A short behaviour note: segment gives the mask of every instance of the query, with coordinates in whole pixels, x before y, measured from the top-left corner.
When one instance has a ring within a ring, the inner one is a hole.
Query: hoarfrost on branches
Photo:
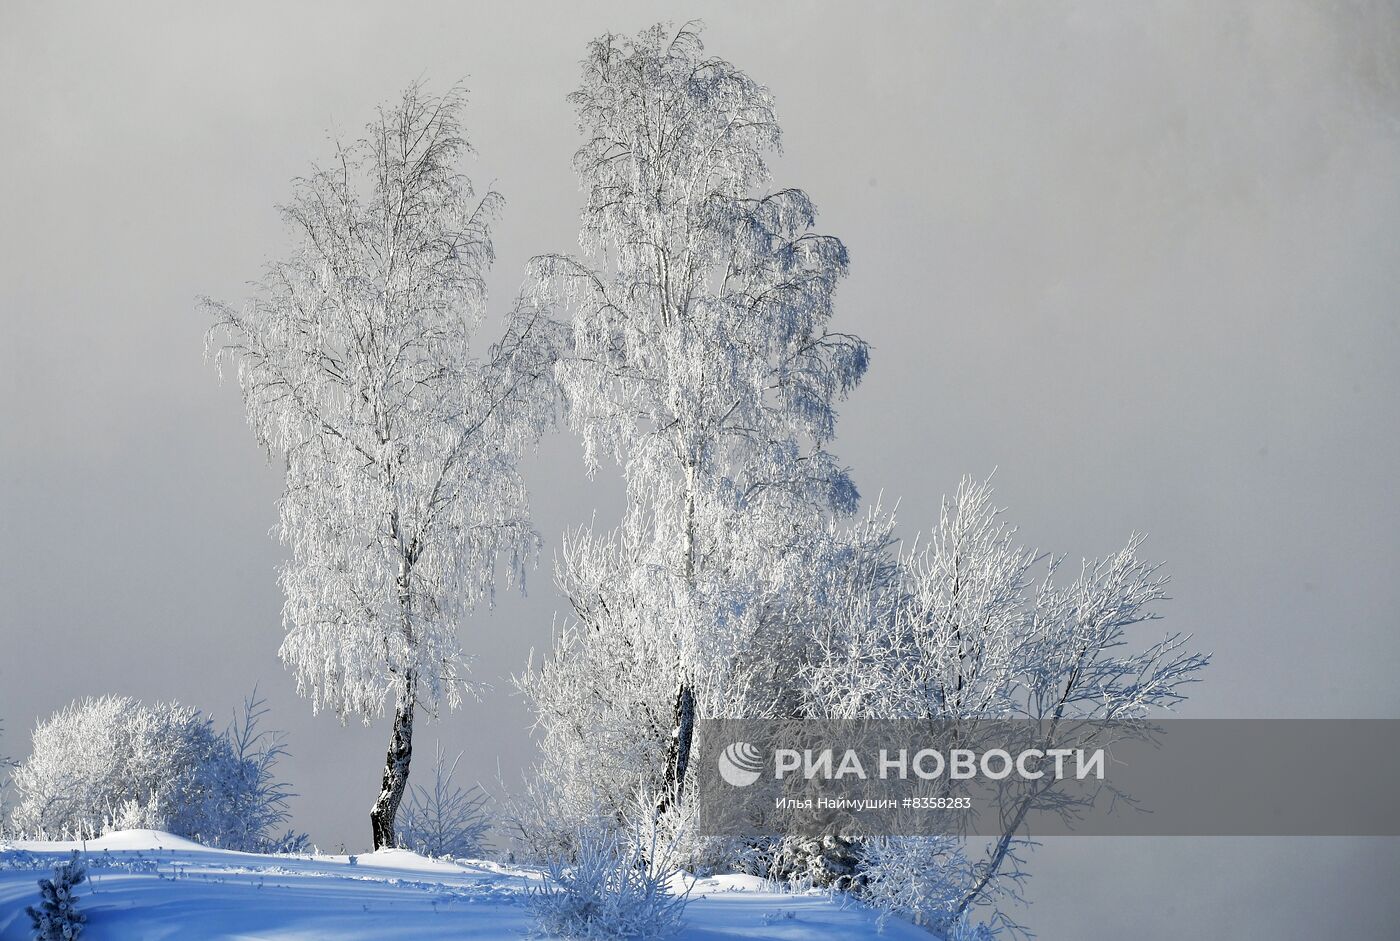
[[[850,525],[841,519],[859,504],[849,473],[830,453],[838,402],[861,380],[869,358],[864,342],[830,329],[833,293],[849,262],[840,241],[814,232],[813,204],[801,190],[763,191],[779,134],[769,92],[731,64],[705,54],[695,27],[656,27],[630,39],[607,34],[590,45],[575,103],[585,141],[574,160],[586,197],[578,255],[536,258],[522,307],[569,321],[569,343],[556,369],[569,423],[583,439],[588,467],[611,457],[622,466],[629,498],[623,519],[611,533],[583,528],[567,535],[557,578],[573,609],[549,653],[518,679],[535,712],[548,765],[513,818],[527,846],[570,846],[569,822],[620,820],[637,787],[659,792],[658,821],[686,811],[685,775],[696,715],[792,718],[910,718],[957,722],[1019,717],[1043,722],[1055,744],[1078,742],[1086,719],[1137,723],[1179,701],[1206,662],[1179,633],[1139,641],[1136,626],[1154,619],[1166,585],[1158,567],[1138,559],[1141,538],[1065,580],[1061,560],[1024,547],[992,503],[989,483],[965,479],[930,534],[902,550],[893,515],[877,507]],[[968,938],[1010,926],[998,907],[1016,896],[1022,877],[1020,823],[1032,805],[1073,812],[1051,793],[1032,791],[1009,800],[1006,831],[981,859],[969,862],[962,839],[843,844],[842,859],[802,861],[809,872],[860,872],[852,885],[883,907]],[[786,866],[791,847],[780,841],[769,847],[705,846],[697,851]]]
[[[867,366],[868,348],[857,337],[829,330],[834,292],[847,269],[847,250],[837,238],[814,231],[815,205],[801,189],[768,190],[767,156],[781,143],[771,94],[742,70],[705,53],[695,24],[675,31],[660,25],[629,39],[609,34],[591,42],[574,102],[585,141],[573,160],[586,196],[578,256],[551,255],[536,259],[525,308],[566,311],[571,343],[556,369],[570,424],[582,437],[590,469],[606,455],[620,462],[626,479],[629,507],[618,531],[604,536],[580,531],[566,548],[561,576],[579,627],[567,630],[553,665],[525,679],[544,717],[563,688],[589,681],[569,670],[567,658],[616,655],[639,687],[627,700],[648,699],[631,732],[653,768],[662,812],[683,790],[697,708],[732,700],[731,665],[764,618],[765,568],[801,528],[854,509],[859,498],[846,470],[825,448],[835,432],[836,403],[858,383]],[[659,703],[650,694],[658,684],[668,688]],[[572,649],[597,642],[597,652]]]
[[[297,241],[290,257],[271,264],[253,300],[243,309],[208,300],[210,352],[235,366],[251,426],[262,446],[286,463],[286,488],[280,503],[280,533],[292,552],[281,573],[287,634],[280,652],[314,707],[370,720],[392,702],[395,720],[381,795],[372,812],[375,846],[392,845],[394,816],[409,772],[414,711],[460,704],[467,666],[456,628],[464,614],[495,587],[501,558],[506,582],[521,579],[538,546],[516,462],[552,416],[550,323],[522,308],[509,316],[504,338],[478,359],[471,343],[485,306],[484,274],[493,257],[489,227],[503,200],[494,190],[478,198],[458,165],[470,150],[459,120],[465,96],[459,87],[435,98],[414,84],[393,107],[382,108],[357,142],[339,145],[333,160],[297,182],[291,201],[281,210]]]
[[[916,549],[891,557],[895,567],[864,579],[826,578],[843,589],[832,594],[828,617],[816,620],[810,651],[798,670],[804,715],[840,719],[928,719],[971,726],[990,719],[1032,719],[1044,738],[1034,744],[1042,749],[1100,745],[1106,720],[1127,735],[1154,713],[1177,706],[1210,658],[1189,649],[1189,636],[1174,632],[1139,639],[1140,626],[1156,620],[1167,582],[1159,566],[1139,558],[1142,537],[1134,534],[1122,549],[1102,559],[1084,561],[1072,577],[1062,580],[1063,556],[1045,556],[1022,545],[993,500],[990,482],[964,478],[953,498],[944,501],[937,527]],[[992,927],[1010,925],[999,903],[1017,898],[1025,872],[1021,853],[1030,846],[1020,826],[1032,808],[1073,815],[1077,806],[1047,784],[1008,789],[1002,798],[1003,834],[989,844],[984,857],[951,872],[923,872],[938,884],[908,887],[918,898],[941,897],[949,884],[962,886],[942,916],[949,925],[966,923],[976,909],[988,908]],[[878,845],[864,867],[879,902],[915,915],[892,888],[911,875],[907,862],[939,841],[913,837]]]
[[[283,751],[275,737],[257,731],[260,703],[250,697],[242,725],[236,722],[230,736],[220,735],[200,711],[171,702],[147,706],[131,698],[108,696],[77,701],[39,724],[34,731],[31,755],[17,768],[13,780],[18,800],[9,820],[14,832],[31,839],[90,839],[105,831],[140,828],[165,830],[218,847],[253,852],[264,852],[275,843],[273,829],[286,821],[285,800],[292,795],[273,777],[273,768]]]

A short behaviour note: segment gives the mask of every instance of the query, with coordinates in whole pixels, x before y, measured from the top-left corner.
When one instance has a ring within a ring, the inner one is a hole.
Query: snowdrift
[[[89,916],[84,938],[94,941],[152,941],[204,939],[235,941],[455,941],[467,937],[489,941],[519,941],[533,927],[526,901],[527,887],[542,878],[537,870],[482,861],[435,861],[401,849],[351,856],[270,856],[213,850],[174,835],[151,830],[118,832],[86,843],[60,842],[0,843],[0,941],[28,941],[30,924],[23,909],[38,898],[37,881],[73,849],[86,850],[90,881],[81,887],[79,908]],[[722,941],[726,939],[781,939],[785,941],[831,941],[876,936],[876,914],[861,904],[823,893],[791,894],[777,891],[753,876],[721,876],[696,880],[679,941]],[[893,941],[930,941],[928,933],[905,923],[890,923],[882,936]]]

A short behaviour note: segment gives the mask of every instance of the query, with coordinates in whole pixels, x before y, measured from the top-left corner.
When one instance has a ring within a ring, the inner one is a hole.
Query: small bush
[[[41,903],[39,907],[27,907],[26,912],[31,919],[35,941],[73,941],[78,938],[87,917],[76,910],[76,897],[73,888],[84,881],[86,876],[85,867],[75,849],[72,854],[70,860],[55,867],[52,879],[39,880]]]
[[[886,837],[865,841],[861,847],[861,858],[858,868],[858,896],[881,912],[881,925],[892,916],[903,918],[928,928],[939,936],[960,941],[978,941],[980,927],[968,926],[957,909],[971,885],[972,873],[962,849],[961,841],[949,837],[927,836],[923,837]]]
[[[291,854],[305,852],[310,838],[304,833],[288,829],[279,836],[278,832],[290,818],[286,803],[294,795],[287,784],[276,778],[276,765],[287,753],[280,733],[261,728],[261,720],[269,711],[255,690],[243,700],[241,715],[237,715],[225,733],[231,748],[216,776],[223,780],[228,794],[228,807],[217,846],[250,852]]]
[[[531,894],[530,902],[539,933],[572,941],[612,941],[616,938],[643,941],[668,937],[678,929],[690,890],[677,896],[671,889],[671,883],[681,872],[671,862],[670,848],[658,839],[654,827],[646,840],[631,840],[614,829],[589,828],[577,834],[575,855],[570,861],[558,856],[549,863],[545,885]]]
[[[483,855],[483,840],[491,824],[484,810],[488,797],[478,784],[464,790],[456,785],[453,779],[461,754],[449,764],[439,743],[435,749],[431,786],[411,786],[406,800],[399,810],[398,837],[400,845],[430,857],[479,857]]]
[[[511,856],[532,864],[545,865],[552,859],[572,856],[579,829],[569,816],[558,784],[540,769],[536,769],[501,805],[501,826],[516,847]],[[510,792],[504,782],[497,780],[500,791]]]
[[[266,839],[262,841],[258,852],[273,855],[301,855],[314,852],[314,848],[307,833],[288,829],[279,836]]]
[[[827,888],[845,891],[857,889],[861,884],[860,865],[863,859],[861,844],[849,838],[833,834],[809,837],[789,836],[775,840],[769,849],[767,877],[786,883],[795,888]]]

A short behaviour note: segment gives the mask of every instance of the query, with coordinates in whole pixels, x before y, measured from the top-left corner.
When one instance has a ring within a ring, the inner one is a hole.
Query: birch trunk
[[[673,709],[672,735],[668,748],[665,777],[657,805],[658,816],[664,813],[675,803],[679,802],[692,746],[695,716],[695,702],[694,691],[684,664],[678,655],[677,663],[678,683]],[[696,471],[694,459],[688,459],[685,468],[684,531],[685,535],[684,556],[684,570],[688,599],[693,601],[696,578],[696,545],[697,541],[695,503]]]
[[[673,723],[672,738],[668,746],[666,777],[657,805],[658,817],[679,801],[691,751],[695,717],[695,703],[693,689],[683,672],[678,685],[673,711]]]
[[[370,813],[374,849],[393,847],[396,841],[395,825],[396,815],[406,787],[411,759],[416,685],[416,675],[410,672],[397,698],[392,732],[383,773],[381,791]]]

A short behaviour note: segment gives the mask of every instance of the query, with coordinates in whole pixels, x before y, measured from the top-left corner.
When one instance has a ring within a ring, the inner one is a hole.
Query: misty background
[[[704,19],[706,45],[773,89],[786,139],[773,185],[804,187],[853,258],[834,324],[872,342],[872,370],[842,410],[835,447],[870,501],[898,502],[904,536],[929,527],[962,473],[990,474],[1027,542],[1079,557],[1110,552],[1137,528],[1174,578],[1163,627],[1189,631],[1216,659],[1181,714],[1193,717],[1400,717],[1400,424],[1400,8],[1392,3],[1276,3],[659,4],[56,4],[8,1],[0,10],[0,737],[0,753],[23,759],[33,723],[79,696],[112,693],[195,704],[222,721],[256,682],[288,737],[295,823],[325,849],[363,849],[389,728],[314,716],[279,661],[282,547],[271,537],[282,474],[254,445],[236,388],[203,360],[199,293],[235,302],[289,242],[274,208],[312,161],[329,157],[328,128],[353,138],[374,109],[419,76],[437,90],[466,77],[473,180],[506,195],[489,286],[496,319],[512,300],[530,255],[574,248],[580,197],[569,160],[578,142],[568,94],[587,40],[607,30],[634,33],[662,17]],[[1396,916],[1400,839],[1053,839],[1032,858],[1026,920],[1044,939],[1297,938],[1388,935]],[[533,758],[528,715],[508,679],[548,645],[561,600],[552,585],[553,554],[566,527],[618,520],[622,492],[615,472],[586,480],[576,439],[560,431],[525,466],[544,551],[526,597],[509,593],[462,625],[481,699],[417,730],[417,779],[427,770],[435,737],[463,757],[466,780],[515,782]]]

